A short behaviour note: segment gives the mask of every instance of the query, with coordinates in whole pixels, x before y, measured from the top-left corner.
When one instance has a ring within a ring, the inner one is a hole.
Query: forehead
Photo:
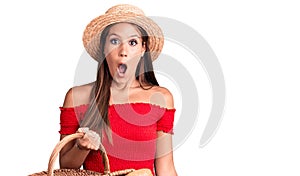
[[[117,35],[123,38],[136,37],[141,37],[141,33],[138,29],[136,25],[128,23],[116,23],[118,24],[114,24],[110,29],[108,35],[109,36],[115,34],[113,35]]]

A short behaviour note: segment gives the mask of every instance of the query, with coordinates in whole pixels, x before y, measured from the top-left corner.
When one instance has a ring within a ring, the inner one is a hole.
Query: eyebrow
[[[108,35],[109,37],[114,35],[120,37],[118,34],[112,33]]]
[[[130,37],[134,37],[139,38],[141,36],[134,34],[129,36]]]
[[[120,38],[121,38],[121,36],[115,33],[112,33],[107,36],[110,37],[114,35]],[[131,35],[130,34],[129,38],[134,38],[132,37],[140,38],[140,36],[135,34]]]

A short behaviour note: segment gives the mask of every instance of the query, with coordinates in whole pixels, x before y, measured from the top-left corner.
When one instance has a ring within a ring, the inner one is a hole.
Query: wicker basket
[[[141,169],[137,170],[133,169],[128,169],[112,172],[110,172],[110,166],[108,157],[104,147],[101,143],[100,145],[100,149],[103,161],[104,167],[104,173],[101,173],[87,170],[79,169],[55,169],[54,171],[54,164],[59,153],[62,148],[69,142],[75,139],[83,137],[84,133],[76,133],[67,136],[62,139],[55,147],[50,157],[48,165],[48,169],[49,170],[36,173],[29,175],[30,176],[83,176],[134,176],[153,176],[150,170],[148,169]]]

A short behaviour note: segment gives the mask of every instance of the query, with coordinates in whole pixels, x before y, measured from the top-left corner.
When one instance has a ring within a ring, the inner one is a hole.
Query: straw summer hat
[[[144,12],[142,10],[135,6],[127,4],[121,4],[112,7],[107,10],[105,14],[99,16],[94,19],[87,25],[83,35],[83,43],[86,50],[91,57],[97,61],[99,61],[99,57],[101,53],[100,48],[100,39],[102,31],[109,25],[121,22],[126,22],[135,24],[143,28],[147,33],[149,37],[148,46],[150,50],[152,59],[153,62],[157,58],[161,51],[163,47],[164,41],[163,33],[159,26],[151,19],[145,16]]]

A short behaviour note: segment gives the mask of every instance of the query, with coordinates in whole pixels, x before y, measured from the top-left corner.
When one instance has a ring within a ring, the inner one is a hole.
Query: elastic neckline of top
[[[163,107],[159,105],[147,102],[130,102],[126,103],[120,103],[110,104],[109,107],[110,108],[118,106],[122,106],[135,105],[148,105],[159,108],[164,109],[171,110],[175,110],[175,108],[169,108]],[[77,105],[73,107],[59,107],[62,108],[66,109],[70,108],[72,109],[73,108],[77,108],[89,106],[89,104],[80,104],[82,105]]]

